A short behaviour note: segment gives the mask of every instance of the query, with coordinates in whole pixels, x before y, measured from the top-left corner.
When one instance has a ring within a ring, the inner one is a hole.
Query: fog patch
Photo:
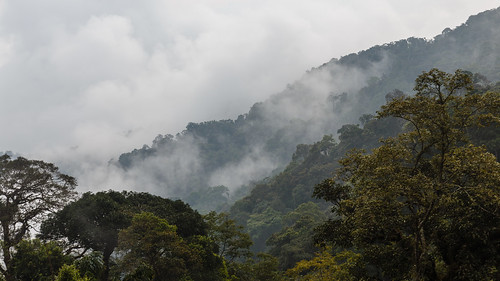
[[[380,78],[389,64],[389,58],[381,53],[381,60],[370,64],[364,68],[340,65],[336,60],[310,71],[294,84],[290,85],[281,93],[271,97],[267,102],[263,103],[263,114],[273,127],[277,129],[285,127],[292,120],[300,120],[307,123],[307,134],[304,139],[310,142],[318,140],[326,133],[336,134],[336,130],[346,122],[355,122],[359,117],[358,112],[350,109],[357,106],[359,90],[368,85],[368,80]]]
[[[186,137],[182,142],[177,143],[175,149],[166,153],[160,150],[157,154],[145,158],[137,157],[132,157],[132,165],[126,169],[118,165],[117,159],[112,159],[107,162],[102,162],[98,159],[85,158],[84,154],[79,156],[85,160],[80,162],[76,162],[71,159],[59,157],[59,163],[69,172],[74,171],[78,171],[79,175],[78,180],[78,190],[82,192],[113,189],[114,190],[131,190],[143,192],[148,192],[167,197],[178,198],[189,194],[191,184],[194,184],[192,175],[200,172],[202,168],[202,162],[200,159],[199,150],[197,144]]]
[[[201,146],[211,143],[226,143],[236,136],[211,133],[204,137],[191,135],[193,131],[184,131],[176,137],[165,138],[161,135],[154,141],[151,147],[147,146],[136,152],[132,151],[120,167],[116,158],[99,171],[90,170],[82,176],[84,185],[96,188],[94,183],[109,186],[121,185],[125,188],[141,191],[146,191],[170,197],[184,197],[205,187],[225,185],[229,190],[229,196],[234,195],[238,189],[263,179],[282,168],[289,162],[297,144],[304,143],[313,143],[326,134],[335,134],[344,123],[356,121],[359,117],[358,112],[349,110],[356,105],[359,90],[367,85],[368,81],[381,76],[389,60],[383,55],[381,61],[375,61],[363,68],[351,66],[343,66],[334,61],[308,72],[300,79],[264,102],[255,104],[247,115],[242,120],[230,122],[242,122],[237,127],[244,135],[246,144],[240,148],[241,155],[238,159],[224,163],[219,167],[213,167],[208,164],[210,154],[203,154]],[[207,153],[232,153],[228,148],[223,147]],[[108,89],[107,93],[114,92]],[[159,144],[163,141],[168,144]],[[200,129],[204,124],[199,124]]]
[[[230,163],[227,165],[218,169],[212,173],[208,182],[209,186],[215,186],[222,185],[228,187],[231,195],[233,193],[242,186],[261,179],[268,176],[274,169],[278,167],[280,163],[270,157],[269,153],[258,147],[254,147],[253,150],[237,163]]]

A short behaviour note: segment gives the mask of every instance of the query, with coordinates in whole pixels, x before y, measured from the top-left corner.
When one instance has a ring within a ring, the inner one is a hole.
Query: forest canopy
[[[395,137],[383,140],[382,145],[369,153],[354,150],[341,160],[341,167],[332,178],[326,180],[315,188],[314,195],[332,203],[334,217],[320,227],[316,237],[321,242],[352,251],[361,257],[356,260],[357,266],[349,267],[351,275],[361,279],[422,280],[495,280],[499,278],[498,265],[500,261],[500,164],[495,156],[487,151],[486,147],[473,144],[468,133],[471,128],[485,128],[500,124],[500,92],[473,93],[471,76],[459,70],[452,74],[433,69],[417,77],[415,89],[417,95],[398,97],[384,105],[378,113],[379,118],[390,116],[405,120],[407,125],[404,132]]]
[[[172,200],[147,193],[108,191],[88,192],[76,197],[74,178],[61,173],[52,163],[4,155],[0,159],[0,193],[2,252],[1,274],[4,280],[335,280],[499,280],[500,248],[500,165],[498,161],[500,112],[500,93],[497,88],[476,84],[477,75],[459,70],[450,74],[434,68],[417,77],[413,97],[394,90],[386,95],[387,102],[375,115],[363,115],[360,119],[361,125],[345,124],[339,131],[339,141],[328,135],[316,143],[298,145],[290,163],[284,171],[256,185],[248,196],[236,203],[229,214],[212,212],[202,215],[180,200]]]

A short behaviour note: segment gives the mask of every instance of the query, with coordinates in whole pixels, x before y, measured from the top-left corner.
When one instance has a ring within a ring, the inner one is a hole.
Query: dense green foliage
[[[15,279],[20,280],[33,280],[48,281],[53,280],[53,277],[56,276],[60,268],[64,265],[72,263],[72,258],[64,254],[61,248],[53,240],[45,243],[37,239],[33,240],[22,240],[15,248],[15,253],[12,258],[12,263]]]
[[[249,248],[252,243],[248,234],[225,214],[210,213],[203,217],[180,200],[175,201],[146,193],[106,191],[94,193],[87,192],[79,199],[70,203],[42,223],[40,238],[59,241],[74,260],[73,267],[64,268],[63,276],[72,276],[76,271],[79,277],[91,280],[114,280],[119,277],[128,280],[167,280],[165,276],[174,280],[184,279],[189,280],[267,280],[254,278],[253,271],[272,276],[278,276],[277,264],[274,258],[268,257],[254,260]],[[265,270],[259,269],[263,264],[267,264]]]
[[[292,280],[311,281],[330,281],[334,280],[353,281],[364,280],[363,276],[357,273],[364,271],[365,264],[362,262],[361,255],[350,251],[343,251],[333,256],[331,247],[326,247],[319,253],[317,253],[315,257],[308,260],[303,260],[297,263],[296,266],[286,271],[286,275],[290,277]]]
[[[198,212],[184,202],[146,193],[109,191],[83,194],[73,202],[74,178],[59,173],[53,164],[3,155],[0,159],[1,280],[242,280],[500,280],[500,163],[500,84],[492,84],[486,79],[500,80],[498,33],[494,27],[500,25],[500,8],[470,18],[467,23],[453,30],[447,30],[432,40],[412,38],[379,46],[332,61],[307,73],[305,77],[269,100],[255,105],[237,119],[188,124],[185,131],[176,135],[160,135],[148,146],[121,155],[117,163],[122,169],[153,183],[159,194],[176,194],[196,207]],[[342,71],[367,75],[366,83],[342,92],[317,93],[316,78],[326,73],[331,80]],[[239,177],[236,167],[252,169],[260,165],[270,170],[256,174],[265,178],[240,187],[216,182],[218,178]],[[39,239],[28,240],[30,228],[40,225]],[[484,75],[459,70],[452,74],[437,70],[437,66],[447,71],[464,68]],[[385,103],[376,116],[369,114]],[[313,115],[305,111],[319,108]],[[230,213],[209,212],[213,209]]]
[[[252,237],[255,252],[265,250],[266,240],[274,233],[278,232],[283,228],[290,227],[297,222],[283,217],[288,213],[298,208],[301,204],[313,201],[320,205],[321,209],[325,210],[328,205],[312,198],[313,189],[316,184],[320,183],[322,179],[330,177],[332,172],[338,165],[338,161],[346,152],[355,147],[368,149],[378,146],[380,138],[390,136],[401,130],[402,123],[398,120],[392,118],[376,119],[371,119],[365,116],[366,122],[363,128],[355,125],[344,125],[339,131],[339,144],[330,136],[326,136],[320,141],[312,145],[298,145],[290,163],[283,172],[270,179],[255,186],[249,195],[235,203],[231,209],[231,214],[237,222],[245,226]],[[311,253],[310,246],[309,249],[296,249],[299,256],[300,252]]]
[[[151,213],[141,213],[134,216],[129,227],[120,231],[119,238],[119,245],[118,249],[124,253],[122,260],[125,268],[133,274],[144,265],[149,266],[152,270],[152,280],[179,280],[189,278],[188,280],[222,280],[225,278],[222,258],[215,256],[211,250],[210,245],[204,245],[204,239],[198,237],[185,240],[177,234],[175,225],[170,225],[167,221],[156,216]],[[212,241],[206,241],[210,244]]]
[[[90,280],[86,277],[81,277],[79,272],[77,268],[73,265],[63,265],[60,269],[59,273],[55,279],[55,281],[88,281]]]
[[[326,220],[325,210],[321,210],[320,206],[312,202],[300,204],[294,211],[290,212],[283,216],[282,220],[285,226],[278,232],[273,233],[266,243],[270,248],[269,253],[278,258],[280,263],[280,268],[285,269],[293,267],[297,262],[314,257],[314,253],[318,250],[315,246],[313,240],[309,238],[314,236],[314,229],[322,222]]]
[[[213,211],[203,217],[209,226],[208,236],[216,243],[219,249],[219,255],[226,258],[227,262],[232,262],[236,260],[240,260],[243,258],[247,258],[252,256],[249,249],[252,244],[250,237],[244,230],[242,226],[236,224],[234,220],[230,219],[228,215],[224,213],[217,214]]]
[[[65,239],[71,244],[67,247],[75,247],[82,248],[86,250],[91,249],[95,251],[102,251],[105,269],[103,279],[106,280],[109,273],[109,265],[110,257],[117,245],[118,233],[119,229],[126,227],[129,223],[129,218],[122,212],[121,207],[125,202],[125,197],[121,193],[110,191],[111,192],[86,193],[78,200],[67,205],[60,211],[54,214],[42,224],[40,237],[47,239]]]
[[[204,235],[207,227],[201,216],[187,205],[179,200],[175,201],[145,193],[125,192],[107,191],[109,192],[86,193],[78,200],[67,205],[60,211],[54,214],[42,224],[40,237],[47,239],[63,239],[69,243],[68,248],[74,247],[87,250],[99,251],[103,253],[104,268],[103,275],[104,280],[108,279],[111,256],[118,244],[118,234],[120,230],[129,226],[133,215],[142,212],[151,212],[159,217],[167,220],[176,225],[178,234],[183,237],[187,237],[195,235]]]
[[[474,146],[467,135],[468,128],[489,126],[495,123],[500,125],[500,92],[472,93],[472,82],[469,75],[459,71],[452,75],[434,69],[417,77],[415,89],[418,93],[413,97],[403,97],[392,100],[379,111],[379,117],[392,116],[407,121],[406,131],[395,138],[388,138],[370,154],[354,151],[341,161],[342,166],[332,179],[328,179],[315,188],[315,195],[333,203],[334,217],[321,227],[320,240],[330,242],[338,247],[351,249],[360,254],[365,265],[364,278],[371,279],[412,280],[489,280],[498,279],[500,218],[500,163],[483,147]]]

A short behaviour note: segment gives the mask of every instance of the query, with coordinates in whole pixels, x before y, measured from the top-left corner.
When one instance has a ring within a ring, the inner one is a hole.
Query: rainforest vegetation
[[[112,190],[76,193],[77,179],[62,172],[54,164],[7,154],[0,156],[0,280],[242,280],[500,280],[500,81],[500,71],[498,64],[499,36],[484,31],[500,21],[500,11],[496,9],[472,17],[456,30],[446,30],[431,41],[413,38],[379,46],[332,61],[310,72],[366,68],[391,56],[391,65],[383,74],[371,77],[356,93],[329,93],[317,115],[307,120],[280,116],[281,110],[269,115],[283,100],[308,99],[306,84],[299,81],[269,101],[255,104],[248,113],[231,120],[191,123],[178,135],[158,135],[152,144],[121,155],[115,164],[125,171],[137,169],[145,162],[163,157],[190,168],[192,173],[179,176],[158,169],[143,177],[154,176],[152,183],[180,190],[178,198],[168,198],[160,193]],[[210,183],[229,171],[238,177],[240,163],[272,170],[255,174],[263,177],[231,186]],[[196,165],[188,159],[194,150],[201,159]],[[456,56],[469,52],[475,56]]]
[[[499,157],[500,90],[489,87],[474,87],[473,75],[459,70],[452,74],[433,69],[417,77],[414,96],[388,94],[386,103],[375,116],[362,116],[363,127],[345,124],[339,131],[339,143],[329,136],[312,145],[299,145],[288,167],[278,175],[255,186],[251,193],[232,207],[230,214],[211,212],[203,216],[181,200],[171,200],[147,193],[109,191],[77,195],[74,191],[76,179],[62,173],[51,163],[4,155],[0,159],[2,265],[1,270],[4,280],[284,280],[288,278],[295,280],[488,280],[499,279],[500,247],[500,168]],[[325,179],[310,190],[311,180]]]

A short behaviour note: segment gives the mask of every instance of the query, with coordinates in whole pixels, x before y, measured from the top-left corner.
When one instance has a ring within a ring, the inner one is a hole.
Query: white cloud
[[[25,155],[59,163],[106,163],[108,159],[149,142],[156,134],[180,132],[188,122],[230,118],[246,112],[253,103],[264,100],[301,76],[308,69],[331,59],[375,45],[412,36],[431,37],[440,33],[443,28],[459,25],[470,15],[498,6],[497,0],[465,1],[408,1],[392,0],[378,1],[344,0],[293,1],[285,0],[261,1],[239,0],[134,1],[58,0],[29,1],[25,0],[2,0],[0,5],[0,126],[5,130],[0,141],[0,151],[11,150]]]
[[[257,179],[261,179],[269,175],[280,163],[273,159],[260,147],[254,147],[242,160],[237,163],[232,163],[213,172],[210,177],[207,185],[212,186],[223,185],[228,187],[230,192],[234,192],[238,188],[251,182]]]
[[[125,79],[133,76],[143,65],[147,56],[138,40],[133,37],[133,28],[129,19],[115,15],[108,15],[104,16],[93,16],[74,34],[67,34],[61,35],[52,43],[50,48],[47,52],[49,63],[53,64],[53,71],[71,81],[74,84],[90,85],[103,79]]]

